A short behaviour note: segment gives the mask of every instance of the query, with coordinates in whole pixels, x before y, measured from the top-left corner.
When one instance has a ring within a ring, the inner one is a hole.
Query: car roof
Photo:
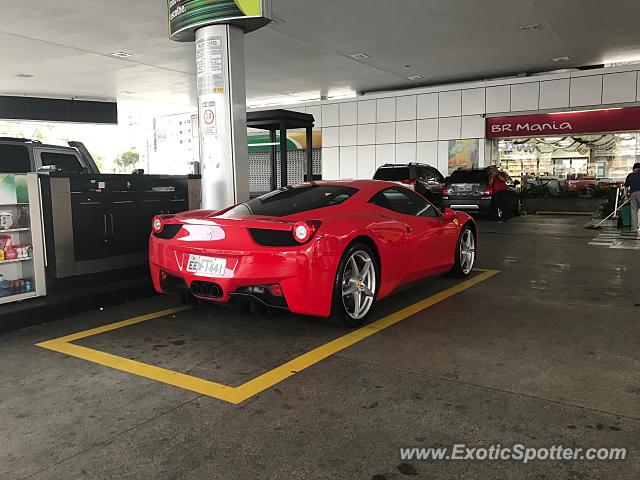
[[[395,168],[402,167],[402,168],[410,166],[416,166],[427,167],[436,168],[434,167],[429,166],[431,165],[421,163],[409,162],[410,163],[389,164],[385,164],[378,167],[378,169],[387,168]]]
[[[76,151],[76,149],[68,145],[62,145],[46,144],[37,139],[33,139],[18,137],[0,137],[0,143],[5,144],[18,144],[23,145],[27,147],[43,147],[49,149],[56,149],[70,151]]]
[[[486,168],[473,168],[461,169],[457,169],[450,173],[453,173],[457,171],[464,172],[488,172],[488,167]]]

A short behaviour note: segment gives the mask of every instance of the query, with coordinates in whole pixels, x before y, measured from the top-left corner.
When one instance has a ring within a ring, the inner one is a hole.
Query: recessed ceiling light
[[[414,81],[418,81],[424,79],[424,76],[422,75],[414,75],[416,76],[412,76],[408,77],[409,80]]]
[[[544,28],[542,24],[536,23],[531,23],[533,24],[522,25],[518,27],[520,30],[525,31],[531,31],[540,30]]]
[[[18,78],[32,78],[35,76],[32,74],[19,73],[19,74],[14,75]]]
[[[566,62],[570,61],[570,57],[566,56],[560,56],[562,57],[557,57],[552,59],[552,61],[557,63],[558,62]]]
[[[355,53],[348,55],[352,58],[359,60],[370,58],[371,57],[367,54],[363,53]]]
[[[117,52],[110,53],[112,54],[110,55],[118,58],[127,58],[135,56],[131,53],[119,51]]]

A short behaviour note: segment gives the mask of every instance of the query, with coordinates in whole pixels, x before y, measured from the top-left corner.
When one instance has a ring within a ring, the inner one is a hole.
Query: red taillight
[[[161,233],[164,228],[164,220],[162,216],[158,215],[153,218],[152,222],[152,226],[154,233],[158,234]]]
[[[493,195],[493,187],[491,186],[487,186],[484,191],[484,195],[490,196]]]
[[[292,231],[294,238],[298,243],[303,244],[309,241],[315,233],[320,226],[321,222],[317,221],[299,221],[293,225]]]
[[[411,179],[407,179],[400,182],[403,184],[410,185],[414,185],[416,184],[416,180]]]
[[[442,195],[447,196],[448,194],[448,190],[446,185],[442,185],[442,187],[441,189]]]

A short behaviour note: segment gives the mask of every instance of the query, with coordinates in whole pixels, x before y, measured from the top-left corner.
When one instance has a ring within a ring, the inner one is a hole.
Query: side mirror
[[[448,220],[452,220],[456,218],[456,213],[453,209],[449,208],[446,208],[444,211],[444,218]]]

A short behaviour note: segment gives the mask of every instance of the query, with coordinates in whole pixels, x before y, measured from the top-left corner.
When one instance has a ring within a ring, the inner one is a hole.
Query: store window
[[[634,164],[640,157],[640,132],[635,132],[556,137],[494,139],[491,150],[492,163],[498,165],[510,175],[515,178],[526,180],[535,178],[562,183],[570,182],[617,183],[624,180]]]

